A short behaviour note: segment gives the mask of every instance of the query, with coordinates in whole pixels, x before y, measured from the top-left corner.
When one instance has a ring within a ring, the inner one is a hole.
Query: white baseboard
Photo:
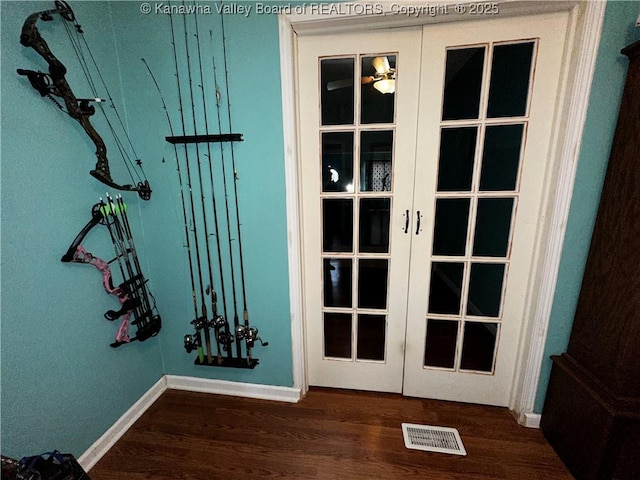
[[[522,417],[521,424],[526,427],[531,428],[540,428],[541,416],[540,414],[530,413],[525,413]]]
[[[78,462],[87,472],[93,467],[156,400],[164,392],[168,389],[172,389],[261,399],[297,403],[301,397],[301,389],[295,388],[246,383],[181,376],[164,375],[109,428],[105,433],[78,458]]]
[[[155,401],[167,388],[165,376],[163,376],[137,401],[92,445],[78,458],[78,461],[85,471],[89,471],[109,450],[124,434],[135,422]]]
[[[301,397],[301,389],[297,388],[245,383],[220,380],[199,378],[182,376],[166,375],[167,388],[172,389],[216,394],[221,395],[227,395],[295,403],[299,401]]]

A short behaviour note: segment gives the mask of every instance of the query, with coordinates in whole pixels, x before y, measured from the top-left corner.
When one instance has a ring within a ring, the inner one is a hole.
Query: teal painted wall
[[[53,2],[1,2],[1,168],[1,437],[3,454],[16,457],[43,452],[54,448],[80,455],[162,376],[163,371],[158,338],[114,350],[109,347],[118,327],[103,318],[103,313],[119,305],[115,298],[105,293],[99,271],[89,265],[63,264],[59,260],[76,235],[90,218],[91,207],[106,190],[87,174],[95,165],[95,147],[80,126],[33,90],[24,78],[16,74],[16,68],[46,70],[46,64],[40,56],[19,44],[21,26],[30,13],[52,8]],[[93,52],[103,65],[117,65],[117,58],[108,15],[91,3],[75,3],[75,10],[89,34]],[[152,203],[142,203],[133,195],[128,195],[129,212],[143,262],[142,269],[148,271],[150,257],[139,228],[140,219],[157,207]],[[63,29],[51,22],[41,26],[41,31],[56,55],[69,65],[76,61]],[[105,228],[95,228],[86,238],[84,245],[96,255],[110,259],[114,251]],[[103,73],[116,103],[121,103],[118,73],[116,68],[105,68]],[[78,96],[87,96],[89,92],[76,67],[69,70],[68,79]],[[113,178],[127,179],[117,161],[113,161]],[[104,127],[97,117],[98,130],[104,132]]]
[[[61,264],[58,259],[89,216],[89,208],[106,189],[87,174],[94,162],[93,145],[81,129],[16,76],[15,68],[45,69],[42,59],[18,44],[20,27],[29,13],[50,8],[52,2],[0,2],[2,46],[1,149],[2,335],[2,454],[18,456],[56,448],[80,455],[164,373],[287,386],[292,385],[285,195],[277,19],[274,15],[226,16],[226,24],[233,131],[243,133],[245,140],[235,148],[250,318],[271,346],[254,350],[261,363],[254,371],[196,367],[182,346],[182,336],[190,331],[193,309],[174,151],[162,138],[170,132],[160,100],[140,57],[144,56],[159,82],[176,132],[181,133],[168,15],[141,15],[138,2],[73,2],[77,15],[125,120],[154,191],[150,203],[127,194],[138,249],[164,322],[158,338],[114,351],[108,347],[116,328],[101,317],[115,302],[103,292],[97,272],[87,266]],[[567,235],[553,313],[546,354],[561,352],[566,347],[615,121],[625,65],[615,54],[636,35],[628,25],[637,17],[640,2],[611,2],[607,13]],[[218,70],[222,69],[219,37],[212,48],[208,38],[210,29],[219,35],[220,17],[214,14],[199,17],[203,60],[215,54]],[[74,66],[75,59],[60,31],[51,23],[41,29],[56,53]],[[86,245],[99,254],[112,248],[104,232],[96,230],[87,237]],[[204,60],[209,122],[216,117],[211,85],[212,67]],[[546,387],[549,363],[545,361],[537,407],[539,411]],[[85,82],[71,69],[68,78],[80,92]],[[113,178],[126,178],[117,160],[112,160]],[[196,121],[202,122],[201,101],[196,103]],[[190,103],[183,108],[190,121]],[[179,54],[182,70],[186,58]]]
[[[145,169],[154,188],[153,210],[142,219],[150,261],[149,277],[154,279],[155,292],[166,320],[160,340],[166,373],[292,387],[291,323],[289,308],[285,189],[277,15],[225,15],[225,22],[232,131],[243,134],[244,141],[235,144],[234,151],[238,177],[238,193],[248,308],[251,322],[270,346],[254,348],[253,355],[261,361],[256,370],[201,367],[193,365],[195,354],[187,354],[182,346],[184,335],[194,331],[189,322],[194,318],[189,267],[174,150],[164,139],[170,132],[158,93],[140,57],[144,56],[159,84],[176,134],[182,134],[169,14],[141,14],[138,2],[110,3],[118,45],[122,84],[126,85],[125,100],[133,137],[139,139],[145,158]],[[193,111],[199,133],[204,133],[204,109],[199,68],[202,63],[209,133],[218,133],[213,60],[215,55],[217,77],[222,97],[222,132],[229,133],[220,17],[211,2],[212,13],[198,15],[199,55],[193,15],[173,15],[186,133],[194,134]],[[213,144],[210,153],[204,144],[199,147],[204,179],[205,204],[209,205],[212,196],[208,190],[207,155],[211,155],[215,168],[217,207],[224,265],[228,265],[228,248],[219,145]],[[188,150],[197,218],[202,219],[196,149],[191,145]],[[232,162],[229,144],[224,144],[232,228],[235,222],[231,175]],[[232,323],[233,307],[230,276],[227,268],[225,278],[228,319]],[[235,254],[235,274],[238,310],[242,322],[242,298],[238,259]],[[187,23],[192,81],[189,85],[184,30],[184,19]],[[207,271],[207,262],[203,247],[202,222],[198,222],[202,270]],[[182,178],[186,182],[186,161],[184,149],[181,145],[178,150]],[[211,260],[217,266],[215,237],[211,236]],[[209,232],[214,233],[211,210],[207,205]],[[214,282],[222,312],[220,284],[216,275]],[[234,230],[232,245],[237,255],[237,235]],[[195,259],[195,244],[191,239],[191,252]],[[190,219],[190,206],[187,201],[187,214]],[[205,287],[210,281],[205,273]],[[190,93],[194,93],[193,107]]]
[[[555,355],[566,351],[572,326],[601,192],[618,113],[628,62],[626,57],[620,54],[620,50],[640,38],[640,29],[633,26],[640,12],[640,1],[611,1],[607,4],[582,142],[559,272],[534,412],[542,413],[551,367],[550,355]]]

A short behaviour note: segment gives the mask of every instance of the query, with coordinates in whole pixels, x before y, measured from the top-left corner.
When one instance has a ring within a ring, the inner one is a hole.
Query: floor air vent
[[[461,455],[466,455],[466,451],[461,440],[459,433],[455,428],[441,427],[434,426],[403,423],[402,428],[406,448],[442,453]]]

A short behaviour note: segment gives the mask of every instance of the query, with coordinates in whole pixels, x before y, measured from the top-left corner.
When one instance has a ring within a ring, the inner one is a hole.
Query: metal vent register
[[[466,455],[466,451],[464,447],[458,431],[454,428],[432,426],[403,423],[402,428],[406,448],[442,453],[461,455]]]

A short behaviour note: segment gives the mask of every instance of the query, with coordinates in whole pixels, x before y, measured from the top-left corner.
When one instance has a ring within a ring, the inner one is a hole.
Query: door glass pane
[[[433,262],[432,265],[428,312],[438,314],[449,314],[460,315],[460,301],[464,267],[464,263],[438,262]]]
[[[475,119],[479,117],[479,110],[485,52],[485,46],[460,49],[451,49],[447,51],[443,109],[442,120],[468,119]]]
[[[353,132],[334,132],[332,133],[323,133],[322,138],[322,177],[323,192],[353,192],[353,145],[354,143]]]
[[[350,308],[352,305],[352,260],[340,258],[324,258],[323,263],[324,307],[343,307]]]
[[[480,185],[480,191],[511,191],[516,189],[524,127],[523,124],[510,125],[490,126],[486,127]]]
[[[505,264],[472,263],[471,267],[467,311],[467,315],[481,316],[498,317],[500,313],[505,268]]]
[[[461,127],[459,128],[445,128],[441,130],[441,138],[438,171],[438,181],[437,188],[439,192],[448,191],[470,191],[472,182],[473,170],[476,146],[477,132],[477,127]]]
[[[353,199],[330,199],[326,198],[322,200],[323,220],[323,250],[326,252],[351,252],[353,249]]]
[[[363,253],[387,253],[389,250],[389,232],[390,218],[391,198],[361,198],[360,203],[359,230],[359,251]]]
[[[391,191],[392,177],[393,131],[387,130],[385,131],[363,131],[361,134],[360,157],[360,191]]]
[[[506,45],[501,45],[494,47],[492,65],[487,115],[489,118],[519,116],[525,116],[527,109],[527,103],[534,46],[534,42]]]
[[[386,318],[384,315],[370,315],[358,314],[357,345],[357,359],[366,360],[374,360],[383,361],[385,357]]]
[[[351,314],[339,313],[334,313],[324,312],[324,353],[325,357],[352,358],[352,318]]]
[[[321,111],[322,125],[342,125],[354,123],[354,92],[355,62],[353,58],[340,58],[336,59],[325,59],[320,61],[320,69],[321,83],[320,87],[321,95]]]
[[[463,370],[471,370],[489,372],[493,371],[493,365],[496,341],[499,325],[495,323],[465,322],[460,368]]]
[[[436,204],[436,208],[433,243],[433,255],[464,256],[467,238],[468,222],[470,198],[453,198],[451,199],[437,199]]]
[[[478,207],[474,240],[473,251],[473,256],[502,257],[506,257],[508,252],[511,226],[511,222],[514,200],[513,198],[480,198],[478,201]]]
[[[361,124],[384,123],[393,123],[394,119],[396,62],[396,55],[382,55],[380,56],[368,56],[362,57],[361,64]]]
[[[455,363],[455,357],[459,321],[432,319],[428,318],[424,362],[424,366],[448,368],[453,368]]]
[[[388,259],[359,259],[358,282],[358,308],[364,308],[386,309],[387,304],[388,261]]]

